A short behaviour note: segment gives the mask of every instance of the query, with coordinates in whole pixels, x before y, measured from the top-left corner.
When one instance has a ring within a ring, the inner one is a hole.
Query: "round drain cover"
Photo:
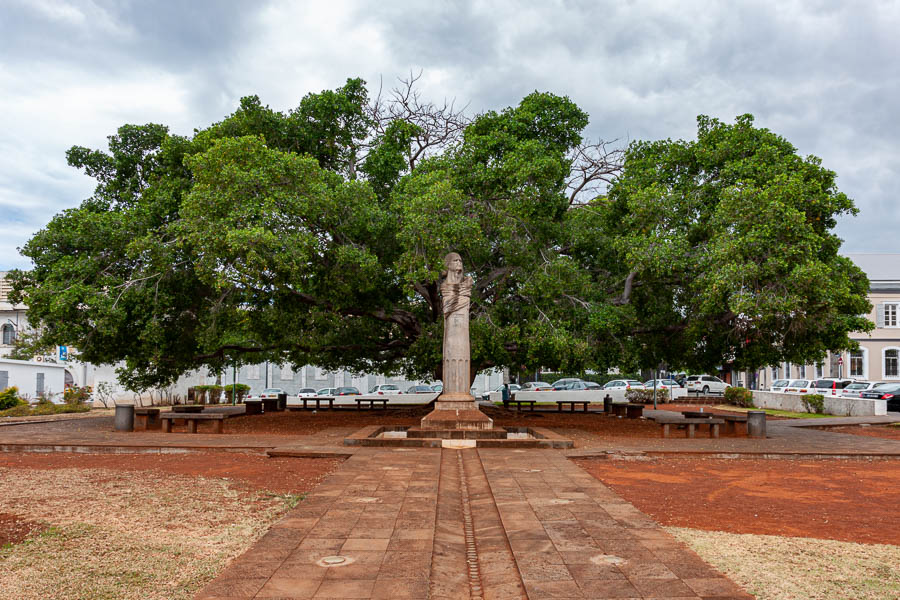
[[[627,561],[624,558],[613,555],[600,554],[593,556],[590,560],[595,564],[611,564],[615,565],[623,563]]]
[[[350,499],[350,501],[358,503],[376,503],[380,501],[380,499],[376,497],[360,497],[356,498]]]
[[[347,560],[347,558],[342,556],[329,556],[322,559],[321,558],[321,562],[326,565],[339,565],[345,563]]]

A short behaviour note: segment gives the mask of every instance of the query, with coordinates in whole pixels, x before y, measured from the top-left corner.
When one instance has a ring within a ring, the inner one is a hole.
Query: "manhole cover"
[[[549,504],[554,505],[562,505],[572,503],[572,500],[564,499],[553,499],[549,501]]]
[[[335,555],[333,556],[328,556],[324,557],[318,561],[318,565],[325,567],[332,567],[345,566],[353,562],[353,558],[344,556]]]
[[[595,564],[610,564],[617,565],[626,562],[626,559],[613,555],[600,554],[593,556],[590,560]]]
[[[402,448],[396,448],[398,449],[393,449],[394,452],[412,452],[416,451],[414,449]]]
[[[380,501],[380,499],[376,497],[358,497],[356,498],[352,498],[348,501],[359,503],[376,503]]]
[[[542,469],[524,469],[523,472],[542,472]]]

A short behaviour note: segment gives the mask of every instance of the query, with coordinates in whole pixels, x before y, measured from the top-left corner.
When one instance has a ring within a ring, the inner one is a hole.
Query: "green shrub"
[[[202,386],[206,389],[207,399],[208,404],[218,404],[221,398],[221,394],[223,390],[223,387],[219,385],[210,385],[206,386]]]
[[[13,386],[0,391],[0,410],[9,409],[20,405],[21,404],[27,404],[18,396],[18,387]]]
[[[89,399],[90,395],[89,388],[83,387],[69,387],[64,390],[64,402],[67,404],[83,404]]]
[[[738,387],[729,387],[725,389],[724,396],[727,403],[733,405],[747,408],[751,408],[754,406],[752,392],[746,388]]]
[[[625,392],[625,397],[630,403],[652,404],[654,400],[654,390],[652,389],[632,389]],[[669,389],[660,387],[656,389],[656,397],[658,403],[665,403],[669,401]]]
[[[802,402],[805,408],[808,413],[824,414],[824,396],[820,394],[809,394],[802,396]]]
[[[250,390],[250,386],[242,383],[238,383],[236,384],[230,384],[223,387],[225,394],[226,402],[231,402],[233,391],[234,391],[237,402],[242,402],[244,398]]]

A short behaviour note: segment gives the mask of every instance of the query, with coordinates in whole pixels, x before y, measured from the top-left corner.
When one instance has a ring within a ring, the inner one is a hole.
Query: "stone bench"
[[[640,419],[643,415],[644,406],[641,404],[630,403],[625,405],[626,409],[626,418],[631,419]]]
[[[158,427],[161,423],[159,416],[161,412],[159,408],[150,408],[136,407],[134,411],[135,419],[134,424],[136,429],[143,429],[145,430]]]
[[[178,413],[200,413],[204,410],[204,406],[198,405],[179,405],[171,407],[171,411]]]
[[[372,410],[376,409],[375,403],[381,403],[380,409],[386,409],[388,404],[389,400],[388,398],[360,398],[355,400],[357,404],[357,410],[362,410],[363,403],[369,403],[368,409]]]
[[[737,423],[743,423],[746,431],[746,426],[748,422],[748,415],[722,415],[717,415],[717,417],[722,418],[725,422],[726,428],[726,432],[731,433],[735,433]]]
[[[170,412],[159,415],[162,422],[163,433],[172,433],[172,421],[184,421],[186,422],[189,433],[197,433],[197,427],[198,421],[211,421],[214,425],[214,433],[223,434],[223,423],[227,415],[220,413],[182,413]]]
[[[569,405],[569,412],[575,412],[575,405],[578,404],[582,405],[583,412],[588,412],[588,406],[591,401],[583,400],[569,400],[561,401],[556,401],[557,407],[557,412],[563,412],[563,405]]]
[[[261,401],[263,405],[263,409],[266,413],[270,412],[283,411],[286,409],[286,403],[277,398],[262,398]]]
[[[248,415],[263,414],[263,404],[262,400],[256,399],[244,399],[245,410],[245,414]]]
[[[724,423],[724,419],[718,418],[657,418],[655,422],[662,427],[662,437],[666,438],[670,437],[671,427],[673,425],[679,426],[684,425],[686,428],[686,438],[695,438],[696,425],[707,425],[709,428],[709,438],[719,438],[719,426]]]

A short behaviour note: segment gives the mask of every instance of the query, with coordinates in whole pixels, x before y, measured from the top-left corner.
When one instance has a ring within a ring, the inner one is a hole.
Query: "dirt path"
[[[854,542],[900,545],[900,522],[897,518],[897,508],[900,504],[900,461],[780,460],[733,460],[668,458],[644,461],[578,460],[578,464],[640,509],[665,525],[705,530],[815,538]]]

